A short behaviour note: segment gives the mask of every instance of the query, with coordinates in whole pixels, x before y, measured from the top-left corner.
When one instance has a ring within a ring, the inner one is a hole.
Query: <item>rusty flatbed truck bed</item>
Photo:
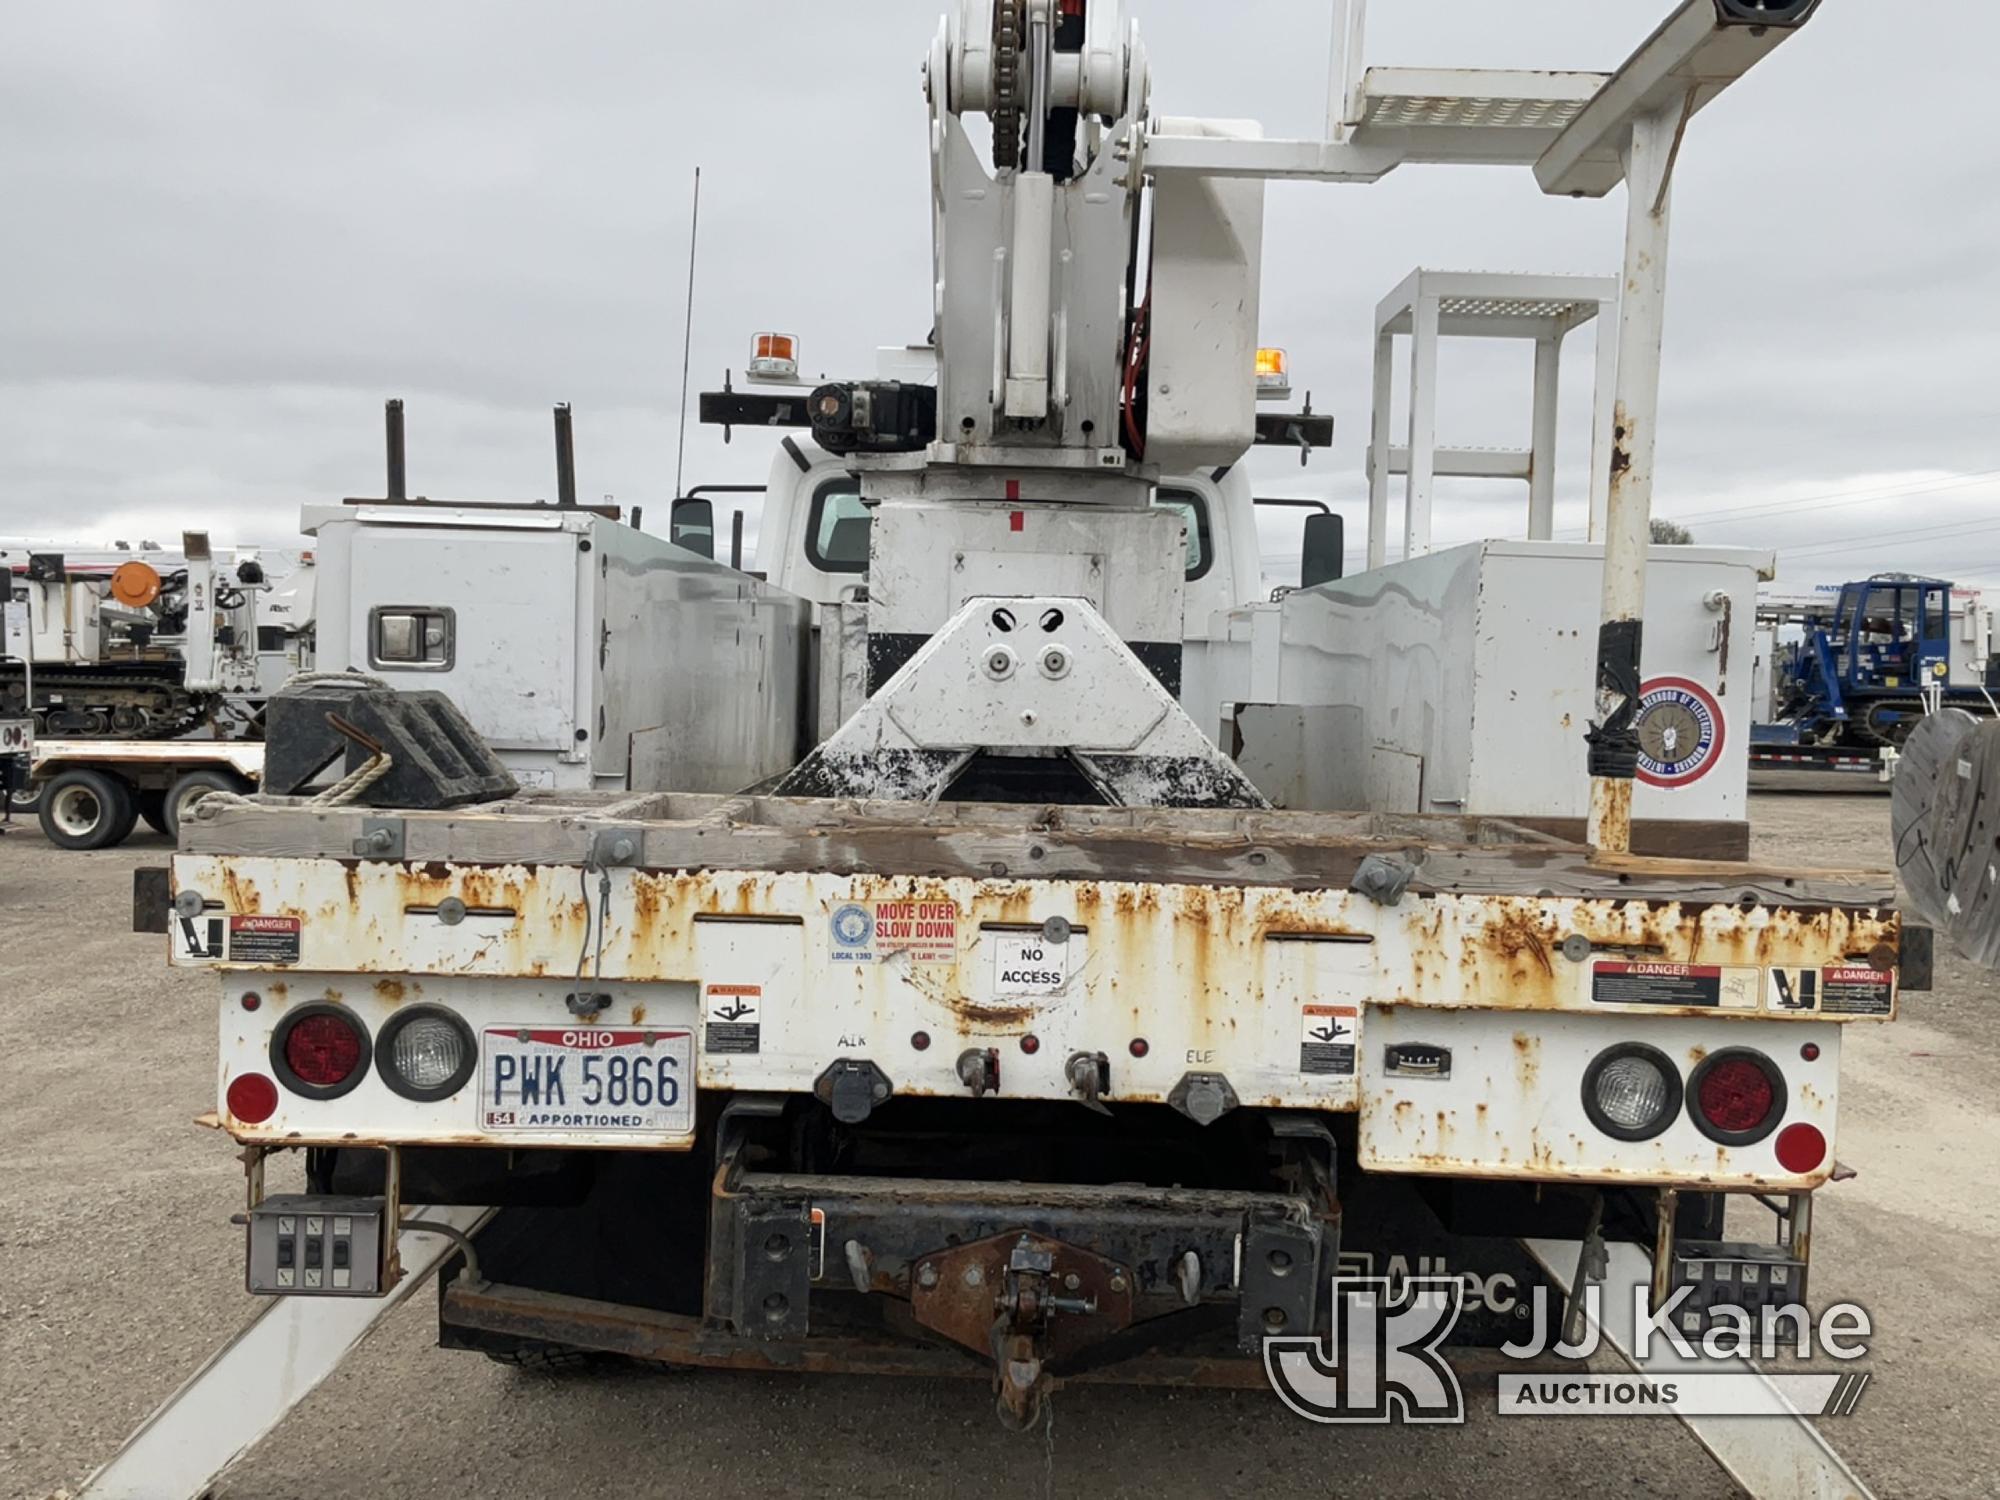
[[[1490,819],[546,793],[456,813],[201,804],[170,871],[174,962],[222,970],[219,1124],[252,1150],[309,1147],[313,1189],[502,1207],[480,1240],[482,1285],[456,1281],[443,1300],[447,1340],[501,1351],[558,1342],[705,1363],[928,1369],[954,1348],[1003,1371],[1002,1407],[1025,1420],[1049,1377],[1121,1369],[1141,1378],[1221,1378],[1200,1348],[1253,1352],[1262,1335],[1317,1327],[1336,1263],[1432,1260],[1492,1289],[1475,1245],[1518,1234],[1577,1236],[1588,1221],[1666,1253],[1676,1235],[1716,1239],[1720,1191],[1777,1195],[1802,1263],[1806,1196],[1833,1172],[1841,1023],[1893,1014],[1904,938],[1889,877],[1606,856]],[[1634,1054],[1658,1063],[1674,1096],[1656,1120],[1607,1119],[1592,1082],[1607,1063]],[[285,1038],[329,1014],[361,1039],[361,1066],[329,1088],[293,1076]],[[1701,1114],[1705,1072],[1733,1058],[1762,1074],[1762,1113],[1733,1131]],[[421,1089],[397,1077],[403,1032],[420,1020],[458,1034],[449,1076]],[[1486,1333],[1508,1333],[1515,1299],[1488,1296]]]

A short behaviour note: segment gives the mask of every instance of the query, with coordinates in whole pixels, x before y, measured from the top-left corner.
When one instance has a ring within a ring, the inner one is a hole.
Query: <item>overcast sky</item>
[[[7,0],[0,82],[0,535],[134,540],[204,525],[220,540],[280,544],[293,538],[300,504],[381,491],[380,401],[407,399],[411,488],[436,497],[533,498],[553,493],[549,404],[575,402],[581,493],[664,512],[675,475],[690,176],[704,169],[691,383],[713,387],[761,328],[797,333],[810,372],[872,375],[875,346],[921,339],[930,324],[925,114],[918,73],[941,0],[689,3],[170,3]],[[1828,0],[1811,26],[1694,124],[1678,176],[1657,507],[1709,542],[1774,547],[1790,584],[1905,567],[2000,586],[2000,86],[2000,12],[1982,0]],[[1333,496],[1360,537],[1372,306],[1413,267],[1615,274],[1623,204],[1544,200],[1527,171],[1415,168],[1372,188],[1280,184],[1268,193],[1262,332],[1340,425],[1336,449],[1304,471],[1282,454],[1256,456],[1260,492]],[[1161,113],[1260,117],[1269,135],[1317,135],[1324,114],[1326,0],[1135,0]],[[1612,67],[1658,22],[1668,0],[1373,0],[1368,56],[1374,64]],[[1526,446],[1528,352],[1454,343],[1445,348],[1441,438],[1455,445]],[[1456,484],[1441,492],[1438,542],[1520,532],[1526,521],[1522,486]],[[1588,451],[1589,334],[1570,343],[1559,527],[1581,526]],[[761,480],[769,447],[690,427],[686,483]]]

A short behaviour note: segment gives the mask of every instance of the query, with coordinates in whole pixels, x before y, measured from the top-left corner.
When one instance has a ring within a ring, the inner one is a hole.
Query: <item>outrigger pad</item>
[[[329,721],[333,715],[383,748],[391,758],[390,769],[357,798],[360,805],[418,810],[454,807],[511,797],[519,790],[516,780],[454,704],[440,691],[401,691],[357,683],[319,682],[280,691],[266,705],[266,744],[262,791],[281,796],[303,794],[318,775],[344,754],[344,774],[358,770],[372,758],[369,746]]]

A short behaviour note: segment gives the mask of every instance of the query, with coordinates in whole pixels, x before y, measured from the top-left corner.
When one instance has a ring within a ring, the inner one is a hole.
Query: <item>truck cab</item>
[[[774,455],[765,493],[753,567],[772,584],[821,606],[854,601],[865,582],[869,563],[872,506],[861,498],[859,481],[848,460],[823,451],[804,433],[785,438]],[[1209,474],[1178,475],[1162,480],[1154,492],[1153,505],[1180,513],[1186,523],[1186,567],[1183,616],[1186,636],[1203,636],[1212,616],[1264,597],[1253,495],[1247,473],[1241,464]]]
[[[1878,575],[1870,580],[1846,584],[1840,593],[1830,645],[1837,655],[1840,678],[1854,691],[1910,690],[1950,674],[1950,583],[1905,575]]]

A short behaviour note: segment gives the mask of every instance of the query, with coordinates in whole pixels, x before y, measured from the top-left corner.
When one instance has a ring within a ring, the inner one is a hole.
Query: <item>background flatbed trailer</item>
[[[265,748],[260,742],[209,740],[140,741],[38,739],[33,747],[31,778],[25,799],[16,798],[15,812],[35,811],[46,836],[61,848],[99,850],[123,842],[139,821],[171,838],[178,836],[182,815],[194,799],[213,791],[249,793],[261,782]]]
[[[1893,756],[1879,749],[1773,742],[1759,742],[1753,739],[1749,749],[1750,772],[1833,773],[1887,780]]]

